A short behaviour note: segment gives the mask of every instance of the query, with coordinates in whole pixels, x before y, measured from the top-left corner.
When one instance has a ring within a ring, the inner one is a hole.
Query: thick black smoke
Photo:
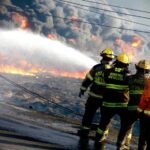
[[[112,47],[116,53],[120,52],[120,48],[115,46],[114,42],[116,38],[120,38],[127,42],[133,36],[139,34],[132,31],[120,30],[116,28],[106,27],[104,26],[112,26],[120,28],[125,28],[134,29],[134,25],[132,22],[128,22],[124,20],[120,20],[112,17],[111,16],[119,17],[125,19],[130,20],[134,19],[129,16],[117,13],[118,12],[129,13],[124,9],[120,9],[112,8],[109,6],[92,3],[87,3],[84,1],[68,1],[68,2],[61,0],[23,0],[25,1],[19,0],[0,0],[0,27],[10,29],[19,28],[20,24],[17,19],[14,19],[17,13],[27,19],[28,23],[28,29],[29,29],[37,33],[43,34],[46,36],[51,35],[55,35],[57,39],[66,43],[85,52],[93,57],[96,57],[98,53],[98,49],[103,49],[106,47]],[[140,55],[144,56],[149,51],[150,45],[149,39],[144,35],[140,35],[143,45],[139,49]],[[107,11],[101,10],[99,9],[104,9],[116,11],[116,13],[112,13]],[[108,4],[106,0],[102,0],[101,2]],[[89,5],[89,8],[82,6],[84,5]],[[72,3],[80,3],[80,5],[76,5]],[[99,10],[93,8],[98,6]],[[93,0],[93,2],[98,2],[98,0]]]

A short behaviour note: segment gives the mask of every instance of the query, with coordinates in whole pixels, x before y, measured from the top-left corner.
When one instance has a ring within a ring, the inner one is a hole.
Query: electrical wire
[[[61,0],[61,2],[58,0],[54,0],[58,2],[56,3],[67,4],[71,6],[74,6],[75,8],[82,9],[82,10],[94,13],[99,14],[104,14],[99,12],[98,11],[90,10],[89,10],[82,7],[77,6],[79,5],[73,5],[69,3],[71,2],[62,2]],[[136,24],[141,25],[148,27],[150,27],[150,25],[149,25],[142,23],[134,21],[132,21],[122,18],[117,17],[112,15],[106,14],[104,15],[109,16],[117,19],[122,20]]]
[[[97,25],[102,26],[107,28],[111,28],[123,30],[132,31],[144,33],[150,33],[150,31],[145,31],[133,29],[129,29],[120,27],[115,27],[107,25],[100,24],[96,23],[90,23],[86,21],[84,21],[79,18],[77,18],[79,19],[75,21],[78,22],[92,25]],[[48,15],[54,17],[54,18],[58,18],[66,20],[70,20],[71,22],[71,18],[62,17],[54,15]]]
[[[127,13],[123,13],[123,12],[117,12],[118,11],[108,10],[108,9],[102,9],[102,8],[93,7],[93,6],[91,7],[92,6],[84,5],[84,4],[79,4],[79,3],[70,2],[70,1],[63,0],[63,2],[67,2],[71,4],[75,4],[75,5],[78,5],[83,7],[88,7],[88,8],[97,9],[97,10],[103,10],[103,11],[112,12],[112,13],[118,13],[118,14],[127,15],[127,16],[137,17],[137,18],[150,19],[149,17],[145,17],[145,16],[139,16],[139,15],[127,14]],[[57,1],[60,1],[60,0],[57,0]],[[62,0],[61,1],[62,1]]]
[[[74,111],[71,109],[65,107],[56,103],[49,99],[48,99],[41,95],[26,88],[18,84],[11,80],[0,74],[0,77],[8,82],[16,87],[17,87],[21,89],[25,92],[29,94],[33,95],[43,100],[46,100],[46,102],[49,102],[53,104],[67,112],[69,112],[75,115],[82,117],[83,115]]]
[[[92,1],[88,0],[81,0],[87,2],[94,4],[92,3],[104,5],[106,6],[110,6],[113,7],[126,9],[134,11],[136,11],[144,13],[150,13],[149,11],[142,10],[130,8],[119,6],[110,4],[106,4],[99,2]],[[136,2],[135,1],[135,3],[136,3]]]

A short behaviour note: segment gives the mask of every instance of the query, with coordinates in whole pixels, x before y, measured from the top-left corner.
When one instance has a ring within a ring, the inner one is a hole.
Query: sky
[[[148,0],[107,0],[110,4],[124,7],[132,8],[141,10],[145,10],[149,11],[150,5],[150,1]]]
[[[150,12],[150,0],[107,0],[109,4],[123,7],[135,9],[141,10],[148,11]],[[132,14],[135,14],[136,15],[148,17],[150,18],[150,13],[143,13],[135,11],[128,11]],[[134,17],[134,18],[136,21],[144,23],[150,25],[150,19],[143,19]],[[147,31],[149,30],[150,32],[150,27],[137,26],[137,28],[144,29],[142,30],[146,29]]]

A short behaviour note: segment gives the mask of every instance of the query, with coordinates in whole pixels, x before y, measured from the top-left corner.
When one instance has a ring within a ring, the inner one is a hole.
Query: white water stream
[[[79,51],[79,50],[74,49],[58,41],[49,39],[45,37],[28,31],[16,30],[0,30],[0,64],[15,64],[16,68],[22,65],[24,61],[34,66],[38,66],[38,67],[46,70],[52,67],[61,70],[73,71],[77,71],[90,68],[97,63],[97,62],[92,59]],[[25,68],[30,67],[24,65]]]

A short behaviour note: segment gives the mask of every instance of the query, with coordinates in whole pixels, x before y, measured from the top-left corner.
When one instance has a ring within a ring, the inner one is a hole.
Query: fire
[[[75,16],[73,16],[70,18],[72,22],[74,22],[78,21],[78,18]]]
[[[133,36],[132,39],[132,41],[130,42],[126,42],[119,38],[118,37],[115,41],[115,45],[121,48],[122,52],[127,54],[131,62],[132,61],[136,61],[137,59],[138,53],[138,49],[141,45],[142,43],[141,39],[137,36]]]
[[[64,77],[77,78],[83,79],[88,71],[89,70],[80,72],[74,72],[62,71],[56,70],[54,67],[51,71],[50,69],[50,74],[52,74],[54,76],[60,76]]]
[[[35,72],[31,70],[29,71],[25,71],[24,69],[18,68],[12,65],[0,65],[0,72],[3,73],[7,73],[14,74],[23,75],[34,76],[36,75],[32,72]]]
[[[91,35],[91,39],[94,41],[98,40],[97,36],[93,35]]]
[[[58,37],[54,34],[48,34],[48,38],[51,39],[56,39]]]
[[[77,72],[61,71],[54,68],[43,69],[36,66],[37,67],[25,66],[27,65],[25,61],[22,61],[20,64],[21,67],[17,67],[14,65],[5,65],[7,64],[3,65],[1,63],[0,68],[0,72],[3,73],[16,74],[20,75],[35,76],[39,74],[43,74],[42,73],[49,75],[47,74],[54,76],[68,77],[73,78],[82,78],[80,79],[84,78],[87,72],[88,71]]]
[[[140,38],[138,36],[134,36],[131,42],[131,44],[133,47],[137,47],[137,48],[141,46],[142,42]]]
[[[8,56],[7,58],[4,54],[0,53],[0,61],[1,59],[0,66],[0,73],[19,74],[17,75],[19,75],[36,76],[40,74],[56,76],[66,77],[75,78],[84,78],[84,77],[88,71],[87,70],[81,71],[66,71],[60,70],[56,68],[52,67],[41,67],[43,66],[33,64],[24,59],[18,60],[16,59],[15,63],[9,62],[8,61]],[[5,61],[5,65],[4,63]]]
[[[29,25],[28,21],[26,19],[22,19],[20,25],[21,30],[22,29],[26,29]]]
[[[76,39],[72,38],[70,38],[66,40],[69,41],[67,42],[74,44],[76,43]]]
[[[12,20],[18,23],[19,23],[19,28],[22,29],[27,29],[29,26],[28,18],[18,13],[12,13]]]

